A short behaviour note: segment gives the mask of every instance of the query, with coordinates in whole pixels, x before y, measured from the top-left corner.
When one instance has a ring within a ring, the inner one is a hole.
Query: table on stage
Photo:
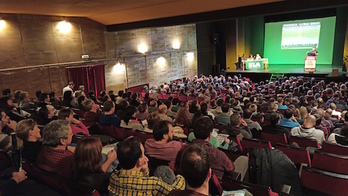
[[[268,58],[260,58],[262,59],[252,60],[247,60],[243,61],[243,64],[245,64],[245,69],[248,70],[267,70],[268,68]],[[244,71],[244,67],[243,65],[243,69]]]

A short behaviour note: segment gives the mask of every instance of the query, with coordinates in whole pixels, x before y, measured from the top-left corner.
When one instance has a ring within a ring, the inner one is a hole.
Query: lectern
[[[317,71],[316,70],[316,56],[306,56],[305,59],[305,66],[304,71],[313,72]]]

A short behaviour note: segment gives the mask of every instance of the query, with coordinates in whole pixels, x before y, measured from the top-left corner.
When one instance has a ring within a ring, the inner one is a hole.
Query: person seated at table
[[[256,54],[255,60],[260,60],[261,58],[260,54]]]
[[[254,58],[252,54],[250,54],[248,59],[246,60],[254,60]]]

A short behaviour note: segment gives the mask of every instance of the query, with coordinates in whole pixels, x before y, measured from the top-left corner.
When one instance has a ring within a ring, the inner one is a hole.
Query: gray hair
[[[68,138],[69,130],[69,125],[68,121],[64,120],[55,120],[47,124],[43,130],[43,144],[47,145],[51,147],[56,147],[61,144],[60,141],[60,139],[66,139]]]
[[[87,99],[83,104],[83,108],[85,112],[87,112],[91,110],[92,106],[94,101],[90,99]]]

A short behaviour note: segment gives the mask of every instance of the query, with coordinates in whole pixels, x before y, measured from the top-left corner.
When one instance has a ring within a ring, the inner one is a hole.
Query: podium
[[[313,72],[317,71],[316,70],[316,56],[306,56],[305,59],[305,66],[304,71]]]

